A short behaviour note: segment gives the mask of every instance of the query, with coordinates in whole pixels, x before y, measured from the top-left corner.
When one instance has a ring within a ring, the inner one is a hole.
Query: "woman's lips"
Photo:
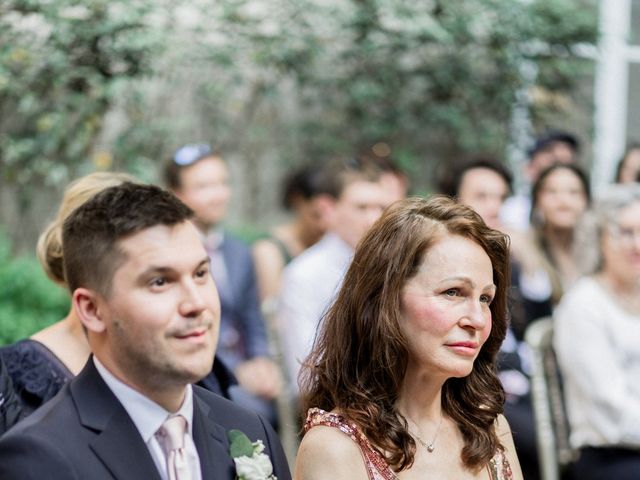
[[[459,342],[449,343],[445,345],[455,352],[461,355],[466,356],[473,356],[477,353],[478,347],[478,342],[463,341],[465,342]]]

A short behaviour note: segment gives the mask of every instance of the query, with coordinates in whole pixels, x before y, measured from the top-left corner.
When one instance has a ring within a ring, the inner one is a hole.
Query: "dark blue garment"
[[[242,362],[259,356],[269,356],[268,337],[264,318],[261,312],[254,264],[250,249],[244,243],[224,232],[222,243],[219,247],[225,266],[227,278],[222,282],[213,274],[216,284],[225,283],[224,288],[218,287],[221,305],[221,313],[220,336],[217,353],[227,366],[233,370]]]
[[[0,349],[0,355],[12,380],[14,389],[21,403],[25,415],[30,414],[44,403],[54,397],[67,382],[72,379],[73,375],[54,353],[41,343],[30,339],[26,339]]]
[[[12,426],[20,419],[22,414],[19,400],[15,394],[11,379],[0,357],[0,436]]]
[[[580,450],[579,458],[572,467],[571,471],[575,480],[637,480],[640,476],[640,452],[635,449],[631,449],[611,447],[587,447]]]

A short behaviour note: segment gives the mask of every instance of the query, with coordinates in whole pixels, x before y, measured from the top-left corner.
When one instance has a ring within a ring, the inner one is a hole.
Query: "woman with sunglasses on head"
[[[596,203],[594,210],[584,218],[579,231],[578,244],[581,255],[580,264],[587,273],[565,295],[556,311],[554,343],[564,381],[571,443],[580,453],[574,468],[575,477],[584,480],[612,478],[618,480],[637,479],[640,471],[640,333],[640,184],[612,186]]]

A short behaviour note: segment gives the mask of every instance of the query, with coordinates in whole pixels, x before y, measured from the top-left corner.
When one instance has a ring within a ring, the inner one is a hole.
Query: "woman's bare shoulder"
[[[366,480],[368,477],[361,452],[356,442],[350,437],[337,428],[321,425],[312,428],[304,436],[297,455],[294,476],[295,480],[352,479],[361,479]]]
[[[511,467],[513,474],[513,480],[522,480],[523,476],[517,455],[515,449],[512,433],[508,422],[504,415],[499,415],[496,421],[496,430],[499,440],[504,448],[504,453]]]

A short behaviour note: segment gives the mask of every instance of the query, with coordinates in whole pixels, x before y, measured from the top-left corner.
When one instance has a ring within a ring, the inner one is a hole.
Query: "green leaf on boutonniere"
[[[239,430],[233,429],[228,432],[228,438],[230,442],[230,447],[229,451],[232,458],[237,458],[243,456],[251,457],[253,454],[253,446],[251,441],[243,432]]]

